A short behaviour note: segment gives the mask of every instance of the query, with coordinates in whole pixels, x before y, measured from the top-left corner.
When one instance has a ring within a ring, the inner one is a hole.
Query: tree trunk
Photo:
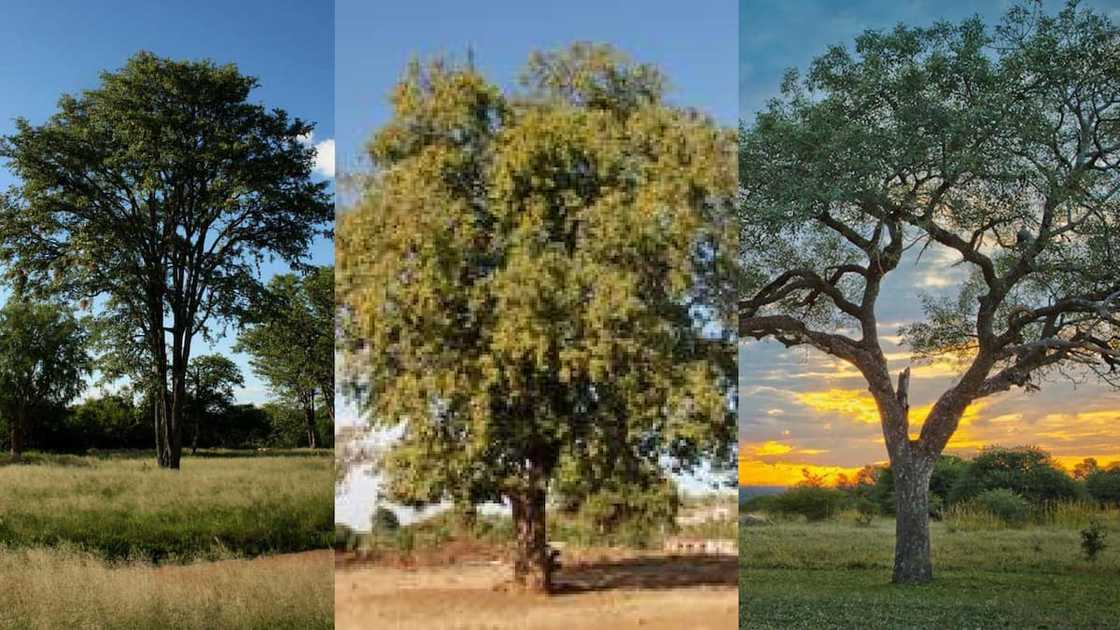
[[[25,447],[26,415],[25,411],[20,409],[17,413],[15,418],[10,420],[10,454],[13,460],[20,461],[22,457],[22,453]]]
[[[172,335],[171,396],[167,421],[167,446],[168,454],[166,467],[175,470],[180,468],[182,449],[182,422],[186,400],[186,374],[189,363],[190,351],[190,340],[184,327],[177,324],[173,328]]]
[[[194,414],[193,433],[191,447],[191,454],[194,455],[197,453],[198,443],[200,428],[200,414]]]
[[[317,444],[316,440],[315,419],[314,394],[312,393],[307,399],[304,407],[305,415],[305,425],[309,448],[314,449]]]
[[[894,477],[896,508],[896,540],[893,576],[892,581],[897,584],[917,584],[929,582],[933,579],[929,522],[929,486],[933,465],[916,465],[912,462],[891,462]]]
[[[541,489],[533,489],[523,494],[510,498],[516,537],[514,565],[514,583],[526,591],[537,593],[549,593],[552,589],[552,562],[547,545],[545,492]]]

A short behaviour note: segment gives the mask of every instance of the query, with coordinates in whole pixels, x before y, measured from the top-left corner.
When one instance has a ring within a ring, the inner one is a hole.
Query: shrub
[[[878,514],[879,510],[875,502],[867,498],[861,498],[856,501],[855,506],[857,515],[856,520],[857,524],[864,526],[869,526]]]
[[[1080,531],[1081,539],[1081,547],[1086,559],[1093,562],[1102,550],[1103,551],[1107,546],[1104,541],[1107,535],[1102,525],[1098,522],[1094,521],[1086,528]]]
[[[371,516],[371,533],[390,533],[394,532],[400,528],[399,519],[393,511],[383,506],[380,506],[376,508]]]
[[[394,541],[398,550],[403,553],[411,553],[415,547],[415,539],[414,534],[411,528],[406,527],[400,529],[395,532]]]
[[[1008,489],[1034,505],[1078,498],[1079,490],[1075,481],[1061,469],[1057,467],[1046,452],[1034,447],[1007,448],[987,447],[978,454],[953,486],[949,498],[949,503],[956,503],[977,497],[988,490],[999,489]]]
[[[804,516],[809,522],[825,520],[832,517],[836,512],[842,499],[842,494],[834,489],[810,486],[798,486],[790,489],[774,498],[774,509],[783,514]]]
[[[1113,466],[1106,470],[1097,470],[1087,475],[1085,481],[1086,489],[1088,493],[1094,500],[1103,505],[1113,505],[1120,506],[1120,466]]]
[[[1009,526],[1016,527],[1024,525],[1030,516],[1030,504],[1023,497],[1008,489],[1000,488],[985,491],[975,498],[976,503],[981,506]]]
[[[335,532],[334,547],[336,551],[352,551],[355,538],[355,533],[353,529],[346,525],[341,523],[335,523]]]

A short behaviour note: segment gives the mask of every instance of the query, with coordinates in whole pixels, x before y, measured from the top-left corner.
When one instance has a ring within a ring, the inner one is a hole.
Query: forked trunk
[[[931,558],[931,547],[929,523],[929,488],[932,466],[916,466],[910,462],[905,463],[891,464],[894,474],[896,509],[896,539],[893,575],[892,581],[897,584],[917,584],[930,582],[933,577]]]
[[[549,593],[552,589],[552,562],[547,545],[545,491],[536,488],[520,496],[515,496],[510,498],[516,537],[514,564],[514,583],[526,591],[538,593]]]

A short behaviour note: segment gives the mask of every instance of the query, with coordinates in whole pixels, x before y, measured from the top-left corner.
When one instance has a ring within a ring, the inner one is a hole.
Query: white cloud
[[[335,142],[333,138],[329,138],[316,143],[314,141],[314,136],[313,131],[303,135],[298,138],[299,142],[307,146],[313,145],[316,151],[313,166],[313,171],[326,178],[331,179],[335,178]]]
[[[315,147],[317,152],[315,157],[314,170],[325,177],[332,179],[335,177],[335,143],[334,139],[327,139],[316,144]]]

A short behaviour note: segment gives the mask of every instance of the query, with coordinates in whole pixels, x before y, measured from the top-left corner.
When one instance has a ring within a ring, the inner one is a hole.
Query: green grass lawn
[[[11,549],[67,546],[110,560],[183,561],[237,557],[328,548],[333,540],[333,459],[328,451],[241,453],[226,451],[200,452],[198,456],[184,456],[181,471],[159,470],[151,453],[113,453],[85,456],[31,454],[25,463],[14,464],[6,457],[0,457],[0,545]]]
[[[1108,522],[1110,545],[1094,563],[1081,558],[1077,527],[1036,526],[1017,529],[951,531],[942,523],[932,524],[935,582],[922,586],[897,587],[890,584],[894,538],[894,521],[881,518],[866,528],[840,519],[818,523],[778,521],[773,525],[741,529],[740,626],[752,628],[851,628],[870,629],[971,628],[1120,628],[1120,525],[1113,516]]]

